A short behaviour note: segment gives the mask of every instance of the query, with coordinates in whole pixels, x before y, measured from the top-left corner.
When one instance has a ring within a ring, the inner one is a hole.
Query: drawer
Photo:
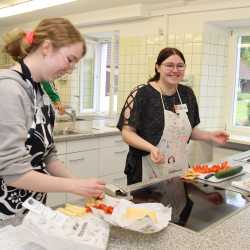
[[[100,171],[99,169],[100,176],[104,176],[112,174],[119,173],[123,172],[125,168],[125,164],[128,151],[128,148],[123,146],[118,147],[104,148],[100,149]]]
[[[66,142],[56,142],[55,145],[59,155],[61,154],[65,154],[66,152]]]
[[[115,136],[111,136],[101,137],[100,140],[100,148],[111,147],[117,147],[126,145],[126,144],[122,139],[121,135],[117,135]]]
[[[94,177],[95,178],[99,176],[99,162],[98,151],[96,150],[90,150],[92,151],[88,151],[73,153],[67,155],[67,166],[73,174],[79,177],[84,178]]]
[[[67,157],[67,166],[72,174],[83,179],[88,178],[97,178],[99,175],[99,164],[98,151],[96,150],[90,150],[92,151],[87,151],[68,154]],[[69,202],[75,202],[78,200],[83,198],[83,197],[69,193],[67,193],[66,196],[66,201]]]
[[[113,184],[119,186],[126,186],[127,184],[127,179],[126,175],[122,173],[118,173],[118,174],[109,175],[101,177],[102,181],[103,180],[108,184]]]
[[[88,150],[95,149],[99,148],[99,142],[98,138],[93,138],[91,139],[84,139],[80,140],[72,141],[67,142],[67,153],[76,152],[78,152]]]

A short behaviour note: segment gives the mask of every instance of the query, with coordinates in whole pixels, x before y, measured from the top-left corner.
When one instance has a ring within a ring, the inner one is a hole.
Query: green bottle
[[[60,102],[60,97],[55,88],[55,86],[53,82],[45,81],[40,82],[42,83],[42,87],[49,97],[52,102],[55,103]]]
[[[57,91],[56,92],[55,86],[53,82],[45,81],[41,81],[41,85],[43,89],[47,94],[52,102],[54,107],[58,110],[59,114],[62,115],[65,113],[65,110],[64,106],[61,102],[60,97]]]

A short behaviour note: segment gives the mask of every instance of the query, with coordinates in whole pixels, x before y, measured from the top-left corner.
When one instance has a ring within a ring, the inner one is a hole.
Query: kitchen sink
[[[90,131],[84,131],[72,129],[61,129],[59,130],[57,129],[53,131],[54,136],[59,136],[74,135],[92,134],[94,132]]]

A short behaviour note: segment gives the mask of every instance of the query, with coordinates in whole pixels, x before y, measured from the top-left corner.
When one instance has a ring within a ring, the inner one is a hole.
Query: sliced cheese
[[[56,210],[66,215],[76,217],[77,215],[75,213],[65,209],[66,208],[59,208]]]
[[[129,220],[136,220],[141,219],[147,216],[149,216],[154,223],[157,223],[157,216],[155,211],[151,211],[146,208],[141,208],[137,207],[139,208],[128,208],[125,214],[125,218]]]
[[[66,204],[65,207],[66,208],[62,208],[56,209],[59,211],[67,215],[72,216],[81,217],[85,215],[86,213],[86,208],[77,206],[75,205],[70,204]]]

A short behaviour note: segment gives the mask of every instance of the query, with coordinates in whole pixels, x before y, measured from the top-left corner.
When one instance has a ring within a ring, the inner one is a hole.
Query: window
[[[234,42],[234,50],[235,52],[233,56],[235,61],[234,65],[232,69],[235,75],[234,78],[234,85],[232,89],[233,96],[230,114],[231,114],[230,120],[230,124],[231,130],[235,131],[241,134],[245,132],[249,135],[250,133],[250,34],[248,35],[238,34],[236,33],[233,38]]]
[[[112,33],[106,34],[98,33],[89,35],[86,40],[87,46],[87,53],[81,63],[80,78],[80,113],[91,113],[106,114],[111,115],[117,112],[117,100],[118,78],[118,71],[119,45],[118,38],[117,34]]]

